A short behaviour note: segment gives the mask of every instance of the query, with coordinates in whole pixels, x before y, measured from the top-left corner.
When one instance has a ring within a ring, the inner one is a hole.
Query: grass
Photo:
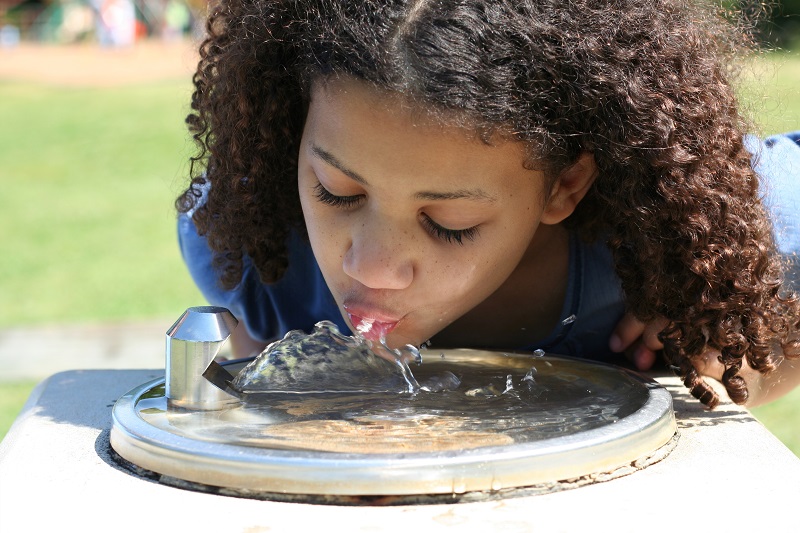
[[[800,457],[800,432],[797,428],[800,424],[800,386],[783,397],[768,404],[752,409],[752,414],[792,451]]]
[[[0,257],[0,327],[58,322],[97,321],[175,316],[176,310],[201,301],[181,262],[176,246],[173,201],[183,183],[189,146],[183,123],[189,87],[178,83],[111,89],[67,89],[25,84],[0,83],[0,187],[0,238],[5,252]]]
[[[755,59],[744,66],[742,77],[738,93],[745,111],[755,123],[758,131],[754,132],[764,136],[772,134],[800,130],[800,52],[785,53],[772,53]]]
[[[190,88],[180,82],[111,89],[70,89],[0,82],[0,237],[4,250],[0,257],[0,328],[41,323],[100,321],[162,317],[170,324],[177,312],[203,301],[185,270],[175,245],[173,200],[182,188],[187,170],[186,161],[192,149],[183,124]],[[740,95],[762,135],[800,129],[800,54],[771,54],[748,65]],[[752,412],[796,454],[800,455],[800,387],[783,398]],[[32,382],[0,383],[0,437],[4,436],[32,389]]]
[[[32,381],[21,381],[17,382],[0,382],[0,439],[3,438],[17,416],[30,394],[36,383]]]

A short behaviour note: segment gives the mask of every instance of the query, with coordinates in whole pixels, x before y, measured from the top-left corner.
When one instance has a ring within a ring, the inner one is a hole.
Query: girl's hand
[[[628,312],[623,317],[617,325],[609,340],[609,346],[612,351],[619,353],[624,352],[628,358],[634,365],[637,370],[644,371],[649,370],[654,364],[656,360],[656,352],[662,349],[663,345],[658,338],[658,334],[665,328],[668,323],[667,319],[659,319],[647,324],[641,322]]]
[[[659,319],[647,324],[643,323],[630,314],[626,314],[617,325],[609,341],[610,348],[616,352],[623,352],[639,371],[649,370],[654,364],[656,360],[656,352],[663,349],[663,345],[658,338],[658,334],[668,325],[667,319]],[[719,361],[719,352],[708,348],[701,357],[696,358],[694,362],[700,374],[717,380],[721,380],[724,368]]]
[[[664,347],[658,339],[658,335],[669,323],[666,319],[659,319],[647,324],[643,323],[630,314],[626,314],[617,325],[609,340],[609,348],[618,353],[624,352],[639,372],[649,370],[656,361],[656,352]],[[800,384],[800,359],[783,359],[776,370],[766,376],[754,370],[744,361],[739,375],[744,378],[748,388],[749,396],[745,405],[751,407],[772,401],[781,396]],[[721,381],[724,368],[719,359],[719,352],[709,348],[704,354],[693,361],[701,375]]]

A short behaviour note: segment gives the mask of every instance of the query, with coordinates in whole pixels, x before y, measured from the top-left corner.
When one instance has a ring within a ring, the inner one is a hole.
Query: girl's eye
[[[436,223],[428,216],[423,214],[422,222],[425,228],[431,235],[448,243],[457,243],[463,245],[465,239],[472,242],[477,236],[479,230],[477,226],[459,230],[454,230],[446,228]],[[319,182],[314,188],[314,193],[318,201],[330,206],[340,208],[349,208],[355,206],[364,199],[364,195],[338,196],[333,194],[329,191]]]
[[[429,217],[423,214],[423,224],[430,234],[448,243],[455,242],[462,246],[464,239],[471,241],[477,237],[479,230],[477,225],[466,229],[456,230],[445,228],[435,222]]]
[[[323,203],[334,207],[343,208],[351,207],[358,203],[363,199],[363,195],[343,196],[338,196],[333,194],[329,191],[319,182],[314,188],[315,195],[318,200]]]

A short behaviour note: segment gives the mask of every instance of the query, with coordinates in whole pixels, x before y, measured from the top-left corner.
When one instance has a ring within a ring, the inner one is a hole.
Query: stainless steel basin
[[[217,410],[169,401],[164,378],[145,383],[120,398],[113,407],[112,447],[125,460],[147,470],[189,482],[259,494],[328,495],[359,496],[461,494],[476,491],[494,492],[555,486],[559,483],[589,482],[633,471],[667,454],[677,438],[671,395],[654,381],[619,367],[553,355],[516,354],[470,350],[447,350],[425,353],[423,364],[413,370],[418,379],[447,370],[463,379],[459,390],[410,394],[270,394],[256,402],[225,399]],[[245,365],[234,361],[225,368],[234,375]]]

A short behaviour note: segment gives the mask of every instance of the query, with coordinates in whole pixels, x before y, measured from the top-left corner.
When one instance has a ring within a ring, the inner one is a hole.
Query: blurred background
[[[187,307],[205,303],[186,272],[177,249],[173,201],[185,186],[194,147],[183,123],[189,107],[197,45],[203,34],[207,0],[0,0],[0,263],[0,438],[4,435],[37,382],[60,370],[84,368],[164,368],[164,333]],[[765,51],[743,60],[738,92],[759,136],[800,129],[800,0],[775,1],[765,16],[763,2],[739,0],[749,13],[763,13],[756,31]],[[800,456],[800,388],[783,399],[755,410],[754,415]]]

